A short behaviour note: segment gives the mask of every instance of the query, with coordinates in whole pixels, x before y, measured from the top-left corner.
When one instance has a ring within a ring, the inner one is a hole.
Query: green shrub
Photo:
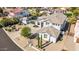
[[[13,29],[10,27],[5,27],[5,30],[11,32]]]
[[[11,32],[13,30],[11,29],[7,29],[7,31]]]
[[[36,22],[32,21],[29,23],[36,24],[34,23]]]
[[[0,29],[1,28],[4,26],[0,25]]]
[[[28,27],[24,27],[23,29],[22,27],[21,34],[21,35],[25,37],[29,37],[31,34],[31,29]]]
[[[13,25],[18,23],[18,20],[14,18],[3,18],[0,22],[2,25],[6,27],[6,26]]]

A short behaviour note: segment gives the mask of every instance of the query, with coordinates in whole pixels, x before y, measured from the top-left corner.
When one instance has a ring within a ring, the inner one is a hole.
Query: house
[[[75,43],[79,43],[79,20],[77,20],[76,25],[74,29],[75,34],[74,35],[74,41]]]
[[[29,13],[28,11],[23,9],[24,8],[18,8],[20,7],[16,8],[14,8],[7,11],[9,12],[8,17],[12,18],[10,17],[18,17],[16,18],[22,17],[26,17],[30,14]]]
[[[61,13],[65,14],[67,10],[64,8],[59,8],[55,9],[51,8],[47,8],[47,9],[40,10],[40,13],[46,13],[46,15],[54,14],[55,13]]]
[[[18,13],[17,13],[15,17],[19,18],[22,17],[27,17],[29,14],[29,12],[24,10],[22,11]]]
[[[19,19],[22,24],[27,24],[28,22],[28,18],[27,17],[23,17]]]
[[[36,20],[35,25],[39,26],[40,28],[44,27],[48,27],[52,26],[57,29],[59,30],[63,30],[66,24],[67,16],[63,15],[65,14],[59,13],[54,13],[54,14],[47,16],[38,17],[37,22]]]
[[[43,40],[51,42],[56,43],[59,38],[59,36],[61,32],[53,27],[46,27],[42,28],[36,32],[38,33],[40,38],[42,37]]]
[[[66,13],[66,10],[65,9],[56,9],[52,10],[53,12],[54,13],[64,13],[62,14]]]
[[[17,16],[15,15],[19,13],[23,11],[22,10],[21,8],[7,8],[8,9],[6,9],[8,13],[9,11],[8,17],[11,18]]]

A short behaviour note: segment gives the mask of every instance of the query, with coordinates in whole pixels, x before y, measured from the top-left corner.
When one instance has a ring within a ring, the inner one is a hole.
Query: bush
[[[64,14],[68,17],[71,17],[72,15],[72,13],[66,13]]]
[[[11,29],[7,29],[7,31],[11,32],[13,30]]]
[[[4,27],[5,25],[5,27],[9,25],[13,25],[18,23],[18,20],[13,18],[3,18],[0,22]]]
[[[10,27],[6,27],[5,30],[11,32],[12,30],[12,28]]]
[[[2,25],[0,25],[0,28],[2,28]]]
[[[36,24],[34,23],[36,22],[32,21],[29,23]]]
[[[28,27],[24,27],[23,29],[22,27],[21,34],[21,35],[25,37],[29,37],[31,34],[31,29]]]

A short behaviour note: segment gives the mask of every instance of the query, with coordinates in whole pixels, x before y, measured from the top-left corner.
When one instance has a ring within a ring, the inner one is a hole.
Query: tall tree
[[[40,38],[38,33],[38,48],[40,48]]]
[[[3,13],[3,8],[0,7],[0,13]]]
[[[75,24],[76,22],[77,21],[75,16],[70,16],[72,17],[68,17],[69,26],[68,31],[68,35],[70,32],[71,24]]]
[[[42,48],[42,36],[41,34],[40,45],[41,50]]]

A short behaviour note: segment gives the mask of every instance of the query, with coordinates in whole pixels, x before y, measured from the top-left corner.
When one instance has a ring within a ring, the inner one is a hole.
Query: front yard
[[[75,50],[75,45],[73,41],[73,37],[69,36],[68,35],[68,39],[66,35],[64,35],[63,40],[56,42],[58,43],[53,43],[47,42],[43,40],[42,41],[43,48],[41,49],[37,48],[38,42],[39,41],[35,38],[31,39],[31,40],[32,46],[35,48],[29,47],[28,41],[30,40],[30,39],[22,36],[20,35],[21,31],[22,28],[25,27],[29,27],[30,28],[32,33],[35,33],[41,28],[37,27],[32,27],[35,25],[31,24],[23,25],[17,25],[19,24],[15,25],[16,29],[20,28],[19,29],[18,31],[14,31],[8,32],[7,30],[7,32],[11,39],[12,39],[20,46],[26,51],[36,51],[36,49],[40,50],[41,51],[45,50],[46,51],[62,51],[63,49],[68,51],[69,50],[70,51]],[[72,30],[72,32],[73,32],[73,31]]]

